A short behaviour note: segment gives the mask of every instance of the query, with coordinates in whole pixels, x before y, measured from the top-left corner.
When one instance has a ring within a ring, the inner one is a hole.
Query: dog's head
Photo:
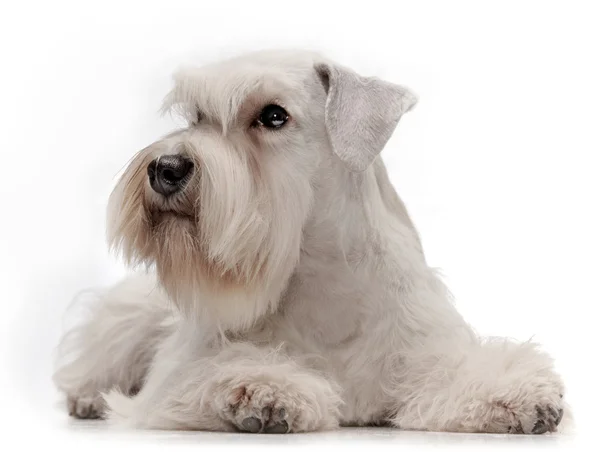
[[[269,52],[255,54],[196,69],[189,69],[176,74],[174,87],[165,100],[166,109],[178,111],[187,121],[187,127],[164,137],[141,151],[134,157],[111,196],[109,207],[109,240],[112,246],[122,250],[128,262],[155,266],[161,283],[178,307],[188,314],[207,315],[225,327],[242,327],[274,307],[299,258],[303,226],[311,212],[316,179],[323,176],[323,168],[341,167],[360,173],[368,168],[390,137],[401,115],[413,106],[417,99],[406,89],[374,78],[365,78],[310,53],[286,52]]]

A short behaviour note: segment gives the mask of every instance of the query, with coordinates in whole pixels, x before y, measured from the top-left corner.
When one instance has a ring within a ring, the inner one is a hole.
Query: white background
[[[0,156],[0,281],[2,289],[0,425],[4,425],[0,451],[17,447],[19,455],[54,452],[66,458],[120,455],[209,455],[206,449],[246,456],[258,449],[260,455],[305,456],[316,447],[322,455],[351,456],[379,455],[373,449],[386,450],[385,455],[451,456],[473,453],[489,458],[519,455],[563,456],[566,449],[587,449],[598,420],[598,370],[599,246],[600,64],[600,16],[593,2],[509,1],[312,2],[307,0],[114,2],[4,2],[0,14]],[[157,113],[171,74],[181,63],[203,62],[253,49],[290,46],[317,49],[364,74],[373,74],[412,87],[420,96],[420,103],[403,121],[384,153],[393,180],[420,230],[430,264],[442,268],[461,311],[481,333],[539,340],[555,358],[568,386],[567,398],[576,411],[576,436],[507,437],[422,434],[384,431],[344,432],[316,436],[272,437],[153,433],[141,433],[125,436],[104,430],[102,425],[69,423],[51,385],[52,351],[58,339],[63,311],[77,290],[112,283],[126,271],[104,244],[104,208],[116,175],[135,152],[174,127],[176,122]]]

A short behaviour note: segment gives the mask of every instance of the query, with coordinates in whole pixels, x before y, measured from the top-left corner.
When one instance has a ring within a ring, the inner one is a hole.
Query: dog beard
[[[186,317],[218,323],[222,328],[238,328],[248,326],[264,313],[275,309],[285,283],[297,261],[301,237],[301,224],[289,218],[276,220],[275,208],[285,205],[285,196],[276,202],[277,195],[261,173],[254,155],[233,150],[223,152],[223,146],[207,146],[204,138],[201,160],[193,136],[183,133],[179,142],[176,135],[151,145],[136,155],[111,194],[108,215],[108,238],[110,247],[122,253],[128,265],[155,268],[160,283],[176,306]],[[149,162],[163,153],[183,148],[193,159],[195,172],[183,191],[167,199],[149,191],[146,168]]]

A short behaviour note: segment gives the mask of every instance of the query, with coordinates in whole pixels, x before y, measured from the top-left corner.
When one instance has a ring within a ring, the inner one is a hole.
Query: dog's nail
[[[556,420],[558,417],[558,413],[553,407],[549,406],[548,407],[547,409],[548,411],[552,417],[552,418]]]
[[[288,432],[288,425],[286,421],[282,421],[282,422],[276,424],[265,428],[265,433],[272,434],[284,434]]]
[[[266,421],[268,421],[271,417],[272,410],[271,407],[267,406],[262,409],[262,419]]]
[[[536,424],[534,426],[532,430],[533,435],[534,434],[541,434],[545,433],[549,430],[549,426],[542,420],[538,420]]]
[[[520,434],[524,434],[524,429],[523,431],[522,422],[521,424],[520,420],[515,428],[515,433]]]
[[[280,419],[285,419],[287,414],[285,408],[280,408],[279,411],[278,415]]]
[[[545,417],[545,412],[540,406],[536,406],[536,412],[539,419],[543,419],[547,417]]]
[[[563,417],[564,413],[564,409],[560,408],[558,411],[558,415],[555,420],[555,424],[558,426],[560,423]]]
[[[258,418],[254,417],[250,417],[245,419],[242,421],[242,427],[244,431],[252,433],[257,433],[261,430],[262,426],[262,423]]]

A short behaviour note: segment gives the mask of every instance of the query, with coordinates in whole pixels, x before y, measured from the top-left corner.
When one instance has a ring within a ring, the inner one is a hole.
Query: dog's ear
[[[317,63],[315,69],[327,93],[325,112],[326,128],[333,151],[351,171],[361,172],[368,168],[387,143],[402,115],[416,105],[417,97],[409,89],[372,77],[363,77],[344,67],[327,63]]]

